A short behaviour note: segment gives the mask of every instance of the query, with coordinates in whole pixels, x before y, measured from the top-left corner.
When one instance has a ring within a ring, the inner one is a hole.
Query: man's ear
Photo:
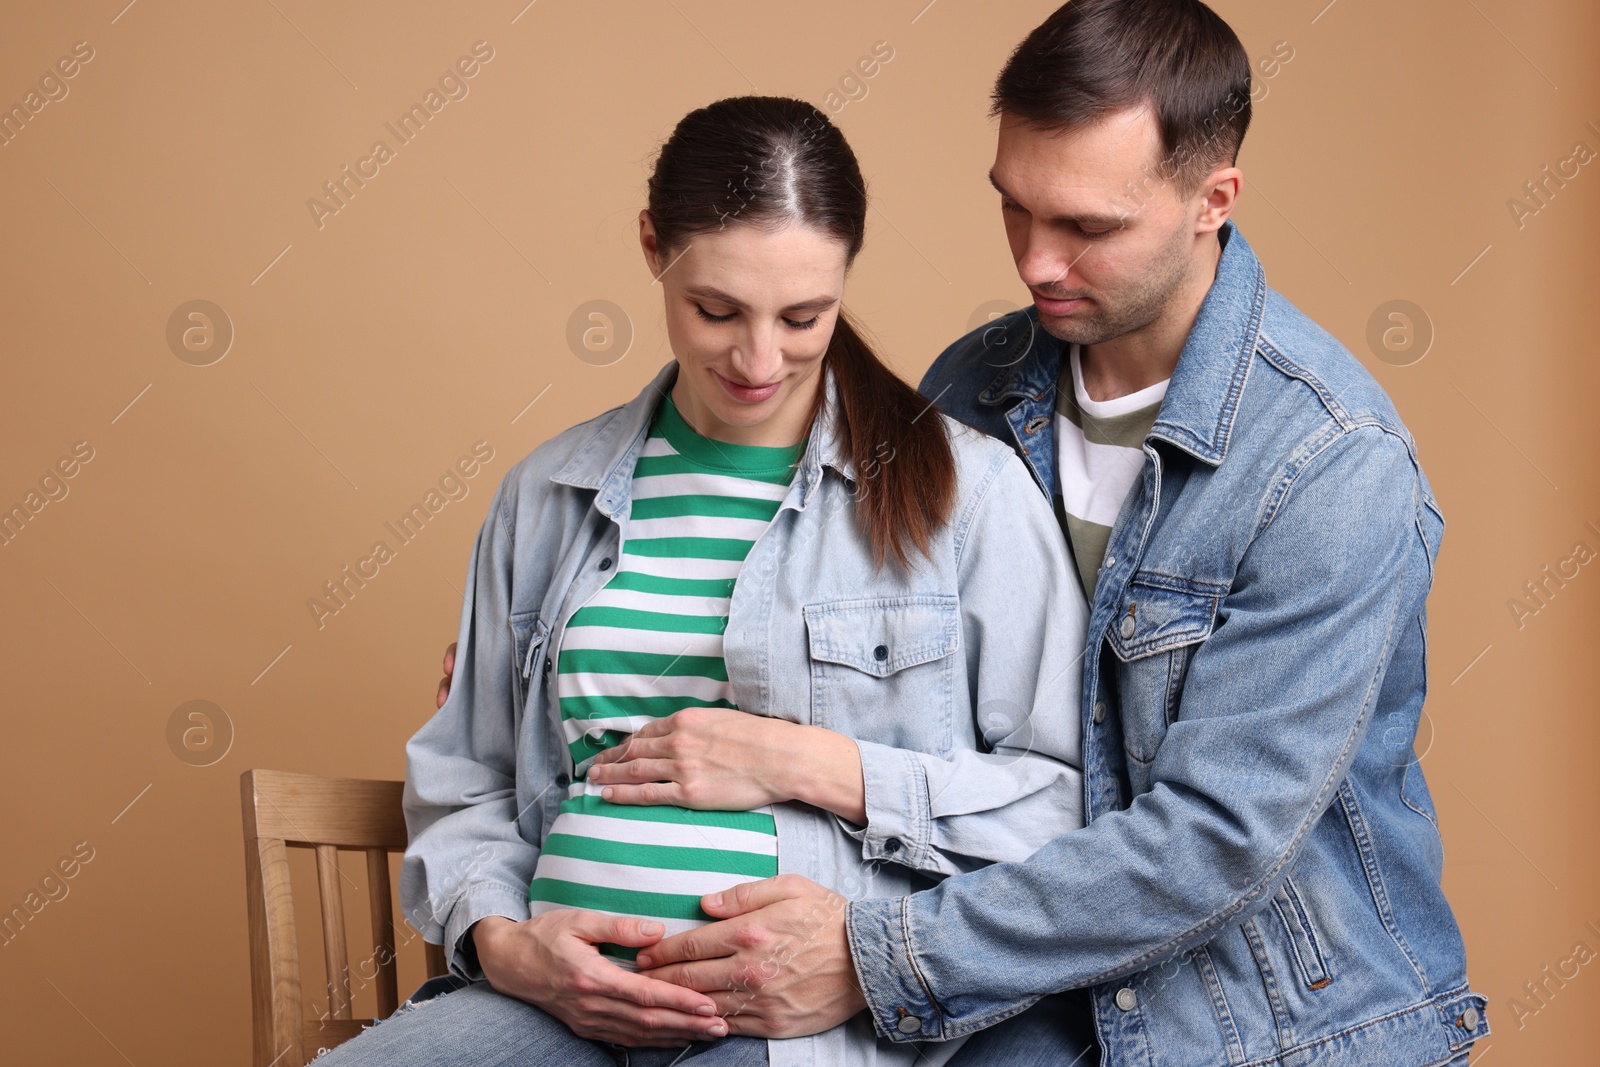
[[[657,278],[661,275],[660,252],[654,223],[647,209],[641,211],[639,216],[640,240],[641,248],[648,268],[653,278]]]
[[[1215,232],[1228,220],[1237,204],[1243,183],[1243,171],[1236,166],[1220,167],[1209,176],[1197,194],[1202,200],[1201,209],[1196,225],[1196,234]]]

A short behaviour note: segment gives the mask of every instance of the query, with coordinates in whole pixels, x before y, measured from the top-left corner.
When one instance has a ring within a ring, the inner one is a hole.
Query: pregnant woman
[[[650,275],[661,283],[673,359],[635,399],[556,435],[509,470],[496,493],[472,555],[449,699],[409,743],[406,812],[411,837],[399,887],[405,914],[471,984],[408,1008],[323,1057],[323,1065],[895,1064],[947,1063],[961,1042],[918,1047],[878,1041],[865,1015],[815,1035],[770,1040],[739,1036],[739,993],[707,994],[650,976],[648,946],[708,921],[702,897],[773,874],[800,873],[847,896],[898,896],[986,863],[1022,858],[1081,821],[1079,693],[1085,603],[1052,512],[1009,447],[943,416],[881,363],[841,309],[845,274],[863,242],[867,202],[857,161],[837,128],[811,104],[779,97],[736,97],[689,113],[661,149],[639,224]],[[772,945],[771,967],[785,966],[785,946]]]

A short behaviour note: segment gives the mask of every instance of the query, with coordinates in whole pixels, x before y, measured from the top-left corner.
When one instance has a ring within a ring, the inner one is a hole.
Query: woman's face
[[[791,224],[775,231],[740,223],[688,238],[680,248],[660,249],[648,211],[640,215],[641,241],[650,270],[663,286],[668,334],[679,371],[672,398],[691,425],[705,435],[735,443],[775,446],[795,444],[808,432],[811,405],[821,381],[821,365],[840,310],[848,249],[845,242],[808,225]]]

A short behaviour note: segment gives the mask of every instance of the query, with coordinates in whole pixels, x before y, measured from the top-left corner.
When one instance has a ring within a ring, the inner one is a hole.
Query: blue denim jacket
[[[1425,604],[1443,524],[1409,434],[1383,391],[1341,344],[1266,285],[1259,261],[1231,222],[1220,231],[1221,262],[1144,445],[1145,467],[1113,527],[1091,611],[1082,695],[1086,828],[1060,836],[1025,863],[998,864],[897,901],[855,901],[847,913],[852,950],[880,1033],[892,1040],[961,1036],[1020,1012],[1048,992],[1090,986],[1096,1029],[1108,1063],[1121,1067],[1336,1064],[1411,1067],[1443,1063],[1485,1033],[1484,998],[1468,987],[1462,938],[1440,887],[1443,851],[1434,808],[1412,745],[1425,695]],[[1014,444],[1046,500],[1054,491],[1053,394],[1063,350],[1027,308],[957,340],[934,363],[919,388],[950,414]]]
[[[826,370],[824,402],[786,499],[747,557],[732,596],[723,650],[736,704],[745,711],[826,727],[856,739],[862,760],[868,821],[864,828],[798,802],[775,804],[780,872],[801,874],[850,896],[895,898],[992,861],[1023,858],[1083,817],[1078,699],[1087,614],[1078,580],[1052,511],[1011,449],[930,409],[949,429],[958,478],[953,516],[909,573],[877,568],[853,507],[854,485],[894,462],[893,449],[882,447],[871,471],[857,472],[836,439],[837,385]],[[635,399],[553,437],[510,469],[494,495],[468,568],[453,683],[446,703],[408,742],[404,809],[410,836],[398,886],[404,914],[427,940],[446,945],[451,971],[476,980],[483,975],[460,941],[472,923],[490,914],[528,919],[528,883],[574,769],[560,727],[553,670],[570,616],[606,583],[626,534],[633,469],[655,407],[674,381],[677,363],[669,363]],[[942,1064],[960,1043],[919,1049],[879,1040],[864,1013],[824,1034],[769,1043],[771,1064]]]

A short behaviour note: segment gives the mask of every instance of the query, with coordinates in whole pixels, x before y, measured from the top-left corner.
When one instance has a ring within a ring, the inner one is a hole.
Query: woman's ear
[[[652,218],[647,209],[641,211],[639,216],[640,242],[647,266],[654,278],[658,278],[661,272],[660,263],[660,251],[658,245],[656,232]]]

